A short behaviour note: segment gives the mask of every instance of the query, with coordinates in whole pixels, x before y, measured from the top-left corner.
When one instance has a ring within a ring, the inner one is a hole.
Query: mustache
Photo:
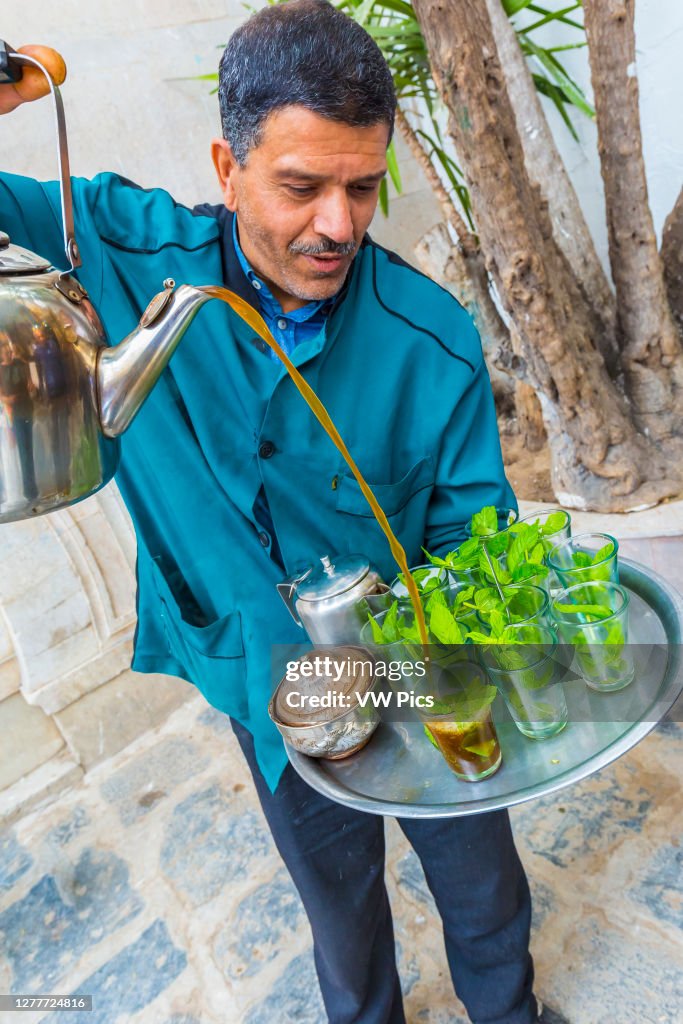
[[[291,253],[313,256],[329,255],[346,256],[354,254],[357,247],[355,241],[343,242],[336,242],[326,237],[322,237],[318,243],[293,242],[289,244],[288,248]]]

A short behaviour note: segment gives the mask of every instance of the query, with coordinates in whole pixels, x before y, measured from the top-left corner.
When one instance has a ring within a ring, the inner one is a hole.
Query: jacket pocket
[[[378,484],[367,480],[386,515],[393,531],[404,548],[411,565],[424,561],[421,550],[425,538],[427,511],[435,483],[434,463],[431,456],[425,456],[413,465],[405,475],[395,482]],[[353,475],[345,474],[339,477],[336,506],[337,550],[361,552],[390,579],[396,572],[385,537]]]
[[[368,484],[388,518],[395,516],[404,511],[411,500],[422,492],[429,493],[435,484],[434,462],[432,456],[428,455],[419,460],[401,479],[394,483],[376,484],[368,480]],[[350,472],[339,475],[336,507],[338,511],[367,518],[374,519],[373,513],[355,477]]]
[[[247,713],[246,671],[240,611],[235,610],[211,621],[198,625],[187,618],[165,576],[158,558],[153,558],[151,562],[154,582],[159,599],[161,620],[169,651],[184,669],[183,677],[197,686],[211,704],[233,715],[243,715]]]

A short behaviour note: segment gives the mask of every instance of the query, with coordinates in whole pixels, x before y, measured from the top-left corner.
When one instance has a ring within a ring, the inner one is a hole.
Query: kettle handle
[[[57,128],[61,205],[65,250],[71,271],[80,266],[82,262],[75,236],[71,182],[64,110],[60,90],[46,69],[38,60],[25,54],[16,52],[5,42],[0,39],[0,83],[20,81],[22,74],[22,66],[32,66],[41,71],[47,79],[54,102]]]
[[[310,575],[313,570],[313,566],[306,566],[296,570],[294,573],[276,585],[278,591],[280,595],[297,625],[303,628],[303,624],[297,612],[294,597],[296,590],[298,584],[302,582]]]

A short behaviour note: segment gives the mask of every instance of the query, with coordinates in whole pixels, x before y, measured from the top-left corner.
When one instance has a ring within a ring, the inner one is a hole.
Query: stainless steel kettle
[[[345,644],[359,641],[362,628],[367,620],[368,612],[376,612],[389,605],[393,596],[377,570],[363,555],[334,556],[334,563],[328,555],[320,558],[321,566],[305,566],[277,585],[278,590],[298,625],[303,627],[314,644],[329,645]]]
[[[60,180],[65,249],[70,270],[62,272],[41,257],[12,243],[8,235],[0,229],[0,523],[24,519],[72,504],[97,491],[113,477],[120,451],[116,439],[129,425],[168,362],[199,308],[212,297],[202,290],[168,280],[143,315],[136,330],[111,349],[95,309],[72,272],[82,264],[75,236],[64,113],[60,93],[45,68],[34,58],[15,52],[0,40],[0,83],[19,80],[23,65],[35,66],[46,75],[54,101],[58,131]]]

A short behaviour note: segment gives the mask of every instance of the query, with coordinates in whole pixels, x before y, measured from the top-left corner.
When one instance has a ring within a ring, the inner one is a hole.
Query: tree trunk
[[[533,453],[542,449],[546,443],[547,437],[543,421],[542,409],[535,391],[531,385],[518,379],[515,388],[515,402],[520,432],[524,437],[526,448]]]
[[[664,225],[661,253],[664,269],[669,304],[680,333],[683,337],[683,189],[681,189],[675,204]]]
[[[619,371],[619,353],[616,341],[616,307],[614,295],[598,255],[577,196],[551,132],[526,60],[521,50],[517,36],[500,0],[486,0],[500,62],[505,71],[508,90],[523,146],[525,164],[531,181],[539,187],[547,203],[555,240],[562,252],[596,320],[597,342],[611,376],[616,377]]]
[[[639,93],[635,67],[634,0],[583,0],[596,112],[601,166],[606,202],[611,267],[617,295],[617,327],[627,391],[632,401],[635,423],[648,435],[660,441],[683,432],[683,348],[669,306],[649,202],[642,147],[639,111]]]
[[[504,306],[519,334],[530,381],[539,395],[552,453],[552,478],[557,498],[568,507],[612,511],[645,506],[678,492],[681,482],[668,477],[665,459],[647,439],[639,435],[630,420],[627,406],[607,373],[594,336],[594,324],[566,262],[553,239],[551,222],[539,190],[530,183],[504,76],[496,50],[485,0],[471,0],[467,4],[437,0],[414,0],[415,8],[449,113],[449,128],[467,179],[482,249]]]

